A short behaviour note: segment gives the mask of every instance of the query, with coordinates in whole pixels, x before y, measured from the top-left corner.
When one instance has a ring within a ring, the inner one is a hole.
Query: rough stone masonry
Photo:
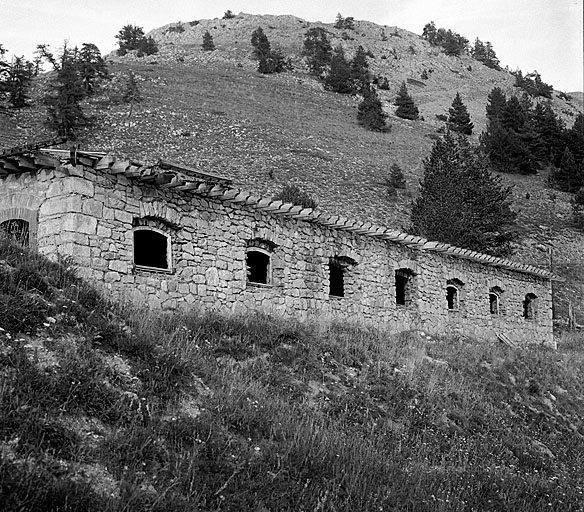
[[[5,174],[0,180],[0,227],[21,223],[27,229],[28,243],[48,255],[70,255],[77,261],[81,275],[95,281],[114,295],[127,297],[153,308],[170,309],[196,307],[229,311],[260,310],[306,319],[343,319],[386,326],[396,330],[421,329],[434,333],[460,333],[491,341],[501,332],[516,342],[553,343],[551,277],[547,271],[473,253],[403,235],[388,236],[381,228],[351,224],[287,208],[292,214],[282,215],[282,206],[265,199],[245,200],[238,190],[174,174],[104,157],[98,162],[86,160],[85,165],[65,164]]]

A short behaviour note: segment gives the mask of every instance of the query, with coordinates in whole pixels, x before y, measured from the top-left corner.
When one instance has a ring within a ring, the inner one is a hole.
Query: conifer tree
[[[412,231],[427,238],[478,251],[500,256],[509,254],[514,235],[511,229],[515,221],[516,215],[511,208],[511,189],[502,186],[500,177],[491,174],[483,156],[465,137],[447,132],[445,136],[436,141],[429,156],[424,162],[424,175],[419,196],[414,203],[411,214]]]
[[[215,49],[214,41],[212,35],[208,32],[210,31],[206,30],[203,36],[202,45],[202,49],[205,51],[214,51]]]
[[[94,91],[97,79],[102,78],[106,78],[108,74],[107,66],[101,55],[100,51],[96,45],[91,43],[83,43],[78,55],[77,59],[80,75],[86,94],[92,94]]]
[[[6,72],[4,81],[0,85],[0,91],[4,91],[13,107],[18,108],[25,107],[29,98],[28,91],[33,75],[32,66],[22,57],[16,57],[11,64],[6,67]]]
[[[576,192],[584,186],[584,168],[576,162],[570,149],[566,147],[562,156],[559,168],[555,168],[550,177],[550,181],[553,187],[564,192]]]
[[[331,61],[333,53],[332,47],[328,39],[326,30],[321,27],[316,27],[308,30],[305,34],[302,55],[306,57],[308,66],[311,74],[322,79],[327,68]]]
[[[405,81],[403,81],[395,101],[397,108],[395,113],[398,117],[411,120],[417,120],[419,116],[419,111],[414,102],[411,96],[409,95]]]
[[[89,122],[80,105],[80,101],[84,98],[86,93],[76,60],[76,51],[70,49],[65,46],[57,70],[56,81],[51,84],[51,92],[43,99],[48,108],[48,118],[46,124],[57,131],[59,135],[75,140],[78,129]],[[55,58],[51,55],[52,60],[56,62]]]
[[[367,59],[367,54],[362,46],[360,44],[350,64],[350,69],[351,77],[354,83],[354,89],[356,93],[362,91],[366,84],[370,84],[371,78],[369,71],[369,65]]]
[[[463,103],[458,91],[449,110],[449,116],[447,122],[449,129],[452,131],[460,133],[464,135],[471,135],[473,130],[474,125],[470,120],[470,116],[468,113],[466,105]]]
[[[326,89],[333,92],[344,94],[351,94],[353,91],[353,85],[350,65],[346,58],[342,48],[339,44],[335,51],[330,64],[330,69],[325,78],[324,83]]]
[[[362,90],[364,97],[358,107],[357,119],[360,125],[371,131],[381,132],[388,131],[386,124],[387,115],[382,108],[381,102],[374,88],[370,86],[368,86]]]
[[[257,29],[253,31],[251,38],[251,43],[254,49],[253,52],[253,56],[258,60],[265,59],[269,58],[271,51],[271,46],[269,41],[262,28],[258,27]]]
[[[142,27],[129,24],[123,27],[115,37],[118,41],[119,48],[117,51],[118,55],[122,56],[126,54],[128,51],[137,50],[138,56],[149,55],[157,53],[158,49],[156,42],[151,36],[146,37]]]

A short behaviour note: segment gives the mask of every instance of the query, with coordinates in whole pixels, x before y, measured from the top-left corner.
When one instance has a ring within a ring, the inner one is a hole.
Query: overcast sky
[[[72,44],[95,43],[105,55],[116,47],[115,34],[127,23],[143,27],[145,32],[169,23],[222,17],[226,10],[256,14],[292,14],[310,21],[334,22],[337,13],[357,19],[398,27],[420,34],[425,24],[433,20],[437,27],[451,28],[473,42],[475,38],[491,42],[502,65],[513,70],[519,68],[525,73],[537,70],[544,81],[565,92],[584,91],[583,48],[583,0],[276,0],[0,0],[0,44],[13,53],[31,58],[37,44],[46,43],[56,50],[66,39]]]

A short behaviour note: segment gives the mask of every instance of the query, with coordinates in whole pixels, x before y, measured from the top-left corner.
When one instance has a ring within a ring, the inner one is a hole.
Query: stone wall
[[[80,166],[67,165],[56,170],[10,175],[0,181],[0,220],[24,202],[29,216],[31,210],[39,213],[35,237],[40,251],[49,254],[70,254],[78,261],[82,275],[102,283],[106,289],[156,308],[170,309],[192,305],[232,311],[258,309],[304,318],[340,318],[376,324],[387,324],[398,330],[421,328],[433,333],[458,332],[484,339],[494,339],[497,333],[506,333],[513,341],[552,342],[551,288],[549,280],[524,273],[502,269],[452,256],[409,248],[405,245],[254,210],[250,208],[151,185],[139,184],[122,175],[111,175]],[[150,228],[170,239],[169,268],[161,271],[134,265],[134,230]],[[250,247],[270,256],[269,275],[266,284],[248,282],[246,254]],[[344,297],[330,296],[330,261],[342,263]],[[407,301],[402,305],[396,303],[396,273],[397,269],[407,269],[411,278],[407,285]],[[524,301],[527,294],[536,295],[534,318],[524,318]],[[500,295],[499,315],[490,312],[489,291],[496,287]],[[456,283],[456,307],[448,308],[447,282]]]

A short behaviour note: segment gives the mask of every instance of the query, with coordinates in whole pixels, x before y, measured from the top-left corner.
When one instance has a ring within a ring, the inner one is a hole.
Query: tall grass
[[[12,247],[0,248],[0,270],[2,305],[11,314],[0,319],[0,510],[190,511],[195,510],[361,511],[384,510],[582,510],[584,506],[581,468],[584,462],[582,336],[572,335],[560,339],[558,352],[536,346],[517,350],[463,339],[431,338],[416,332],[392,333],[344,323],[308,324],[261,314],[222,316],[215,313],[161,314],[107,304],[95,290],[78,280],[72,271]],[[38,312],[17,322],[4,320],[18,317],[12,296],[29,304],[37,297]]]

